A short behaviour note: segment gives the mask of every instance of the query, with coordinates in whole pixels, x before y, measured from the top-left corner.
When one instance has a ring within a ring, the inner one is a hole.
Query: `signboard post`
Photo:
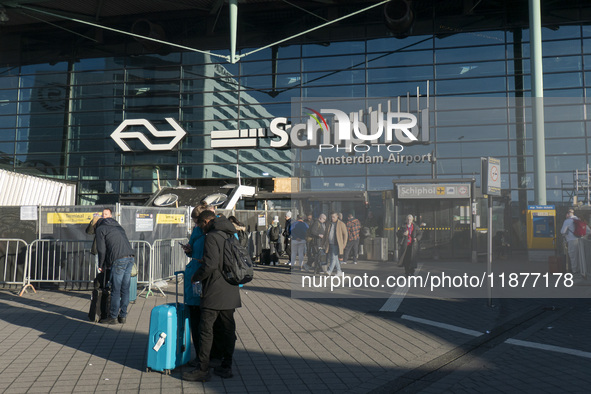
[[[492,308],[492,289],[491,282],[492,278],[491,274],[492,270],[492,246],[493,233],[492,225],[493,203],[493,196],[501,196],[501,171],[500,160],[492,157],[481,157],[481,181],[482,193],[488,196],[488,225],[487,260],[488,288],[488,306]]]

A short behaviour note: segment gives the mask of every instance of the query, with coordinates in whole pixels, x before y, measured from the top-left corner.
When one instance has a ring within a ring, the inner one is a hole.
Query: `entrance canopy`
[[[472,205],[474,194],[473,185],[475,180],[471,178],[459,178],[455,179],[433,179],[393,180],[394,187],[395,223],[399,227],[407,214],[412,214],[423,231],[423,237],[420,243],[420,252],[423,258],[445,259],[462,258],[469,258],[471,254],[473,235],[473,210]]]

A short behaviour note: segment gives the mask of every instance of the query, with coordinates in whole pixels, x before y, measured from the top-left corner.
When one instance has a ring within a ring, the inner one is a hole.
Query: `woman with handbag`
[[[400,240],[399,243],[399,257],[398,266],[405,266],[405,276],[413,275],[417,266],[417,260],[419,248],[419,242],[422,236],[422,232],[420,229],[418,224],[414,223],[414,217],[410,213],[406,218],[405,224],[398,230],[397,235]]]

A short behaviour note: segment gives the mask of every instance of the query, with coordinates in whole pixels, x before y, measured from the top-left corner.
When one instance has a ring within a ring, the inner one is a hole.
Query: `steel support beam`
[[[241,58],[236,55],[237,28],[238,10],[238,0],[229,0],[229,6],[230,28],[230,63],[234,64]]]
[[[541,13],[540,0],[529,0],[529,6],[530,39],[531,55],[532,114],[534,169],[534,192],[535,204],[545,205],[547,201],[546,197],[545,132],[543,81],[542,50],[541,25]]]

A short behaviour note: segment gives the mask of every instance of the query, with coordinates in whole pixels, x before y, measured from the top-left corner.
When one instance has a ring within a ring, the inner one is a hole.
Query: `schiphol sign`
[[[256,148],[260,138],[273,138],[270,142],[270,147],[281,149],[286,148],[318,148],[319,152],[331,150],[349,152],[367,152],[372,149],[397,153],[403,151],[403,145],[421,143],[426,144],[430,143],[429,128],[429,113],[427,109],[420,111],[421,124],[420,131],[417,115],[407,112],[392,112],[372,111],[367,114],[369,126],[364,122],[360,120],[360,112],[355,112],[348,114],[341,110],[335,109],[321,109],[317,111],[310,108],[305,108],[311,111],[310,116],[306,122],[293,125],[284,117],[274,118],[271,122],[268,130],[264,128],[235,130],[215,130],[211,132],[211,147],[220,149],[239,148]],[[324,115],[332,115],[332,128]]]
[[[461,198],[470,198],[471,194],[470,183],[461,183],[457,184],[397,184],[398,199],[438,199]]]

